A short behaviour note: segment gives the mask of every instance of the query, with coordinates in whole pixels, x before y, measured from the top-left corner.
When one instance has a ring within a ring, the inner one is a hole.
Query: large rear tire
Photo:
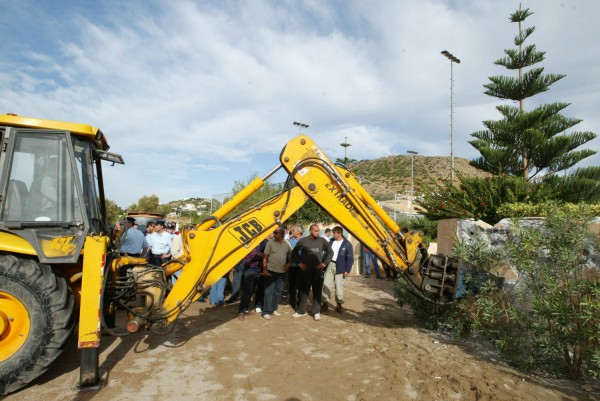
[[[33,260],[21,259],[11,255],[0,255],[0,394],[14,392],[44,373],[52,363],[63,351],[74,327],[74,298],[64,278],[57,276],[48,265],[40,264]]]

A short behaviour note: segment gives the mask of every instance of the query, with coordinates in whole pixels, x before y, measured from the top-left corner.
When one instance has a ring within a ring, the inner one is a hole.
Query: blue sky
[[[311,125],[305,131],[332,159],[344,157],[344,138],[348,138],[347,157],[359,160],[406,154],[408,148],[428,156],[450,155],[450,62],[439,53],[447,49],[462,61],[454,67],[454,98],[455,156],[471,159],[479,155],[467,142],[473,132],[483,129],[482,121],[501,117],[495,107],[503,103],[482,93],[489,76],[510,74],[507,70],[493,64],[513,42],[518,27],[507,19],[521,2],[512,0],[332,1],[64,1],[0,0],[0,39],[0,112],[91,124],[104,130],[113,151],[123,155],[127,165],[105,168],[106,196],[125,208],[144,195],[157,194],[162,202],[189,197],[207,197],[229,192],[236,180],[246,181],[252,174],[263,176],[277,164],[281,148],[299,132],[291,123],[296,120]],[[567,74],[549,90],[525,102],[527,110],[554,101],[572,103],[562,114],[584,120],[574,129],[600,134],[600,52],[598,47],[600,4],[597,0],[532,0],[521,4],[534,12],[524,25],[537,27],[529,42],[546,52],[545,73]],[[600,165],[600,155],[587,159],[582,165]],[[599,150],[598,138],[585,147]]]

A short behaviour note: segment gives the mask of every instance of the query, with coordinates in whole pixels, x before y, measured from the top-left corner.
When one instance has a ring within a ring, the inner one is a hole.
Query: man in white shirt
[[[155,231],[151,239],[151,243],[152,249],[150,257],[150,263],[159,266],[171,259],[170,250],[172,235],[165,230],[165,220],[157,220],[155,224]]]
[[[331,298],[335,287],[336,310],[339,314],[343,312],[342,304],[344,303],[344,284],[351,270],[354,261],[353,256],[353,249],[352,245],[343,235],[343,229],[339,226],[333,227],[333,238],[329,241],[333,250],[333,257],[327,268],[324,278],[321,312],[326,312],[328,309],[328,303]]]

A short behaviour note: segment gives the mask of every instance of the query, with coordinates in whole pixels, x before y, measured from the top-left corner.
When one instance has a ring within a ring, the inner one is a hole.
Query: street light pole
[[[453,99],[454,95],[453,67],[454,63],[460,64],[460,60],[450,53],[445,50],[440,53],[450,60],[451,72],[450,76],[451,82],[450,106],[451,128],[451,136],[450,140],[451,150],[451,181],[454,185],[455,166],[454,168],[454,113],[453,109],[454,103]]]
[[[298,133],[300,136],[302,128],[308,128],[309,126],[310,125],[299,122],[294,121],[293,124],[294,125],[299,127],[299,131]]]
[[[414,155],[418,155],[418,152],[410,150],[407,150],[407,153],[411,155],[411,185],[410,198],[410,202],[409,206],[413,207],[412,206],[412,201],[414,198]]]

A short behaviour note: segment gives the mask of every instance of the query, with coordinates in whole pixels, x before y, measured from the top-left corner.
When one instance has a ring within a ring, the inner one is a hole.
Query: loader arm
[[[181,268],[181,273],[163,305],[163,324],[170,323],[205,291],[237,264],[245,256],[304,204],[308,198],[300,187],[287,188],[281,193],[270,198],[229,220],[221,223],[220,218],[226,214],[264,184],[265,179],[257,178],[246,189],[224,205],[209,219],[190,230],[183,229],[184,257],[165,266],[168,276]]]
[[[423,280],[420,270],[419,261],[420,257],[419,246],[424,244],[422,232],[413,232],[403,235],[400,228],[385,212],[360,184],[350,171],[339,165],[333,164],[319,147],[308,137],[301,135],[289,142],[282,152],[281,162],[298,185],[336,221],[355,237],[360,242],[370,249],[379,259],[407,278],[417,288],[421,287]]]
[[[181,269],[181,274],[165,301],[160,316],[154,319],[154,323],[169,324],[206,290],[222,277],[277,227],[285,222],[310,198],[322,207],[328,214],[375,254],[382,261],[396,270],[412,285],[412,289],[418,293],[435,293],[442,294],[442,290],[424,284],[423,270],[419,262],[421,250],[426,249],[421,231],[402,234],[400,228],[381,208],[346,168],[332,163],[313,141],[303,134],[289,141],[282,151],[280,158],[281,164],[263,178],[257,178],[218,210],[208,219],[191,229],[183,229],[184,256],[164,266],[168,276]],[[269,177],[282,166],[289,174],[282,192],[223,222],[224,217],[250,195],[260,188]],[[449,286],[452,294],[455,289],[455,277],[447,276],[444,268],[441,273],[436,268],[434,280],[441,288]]]

